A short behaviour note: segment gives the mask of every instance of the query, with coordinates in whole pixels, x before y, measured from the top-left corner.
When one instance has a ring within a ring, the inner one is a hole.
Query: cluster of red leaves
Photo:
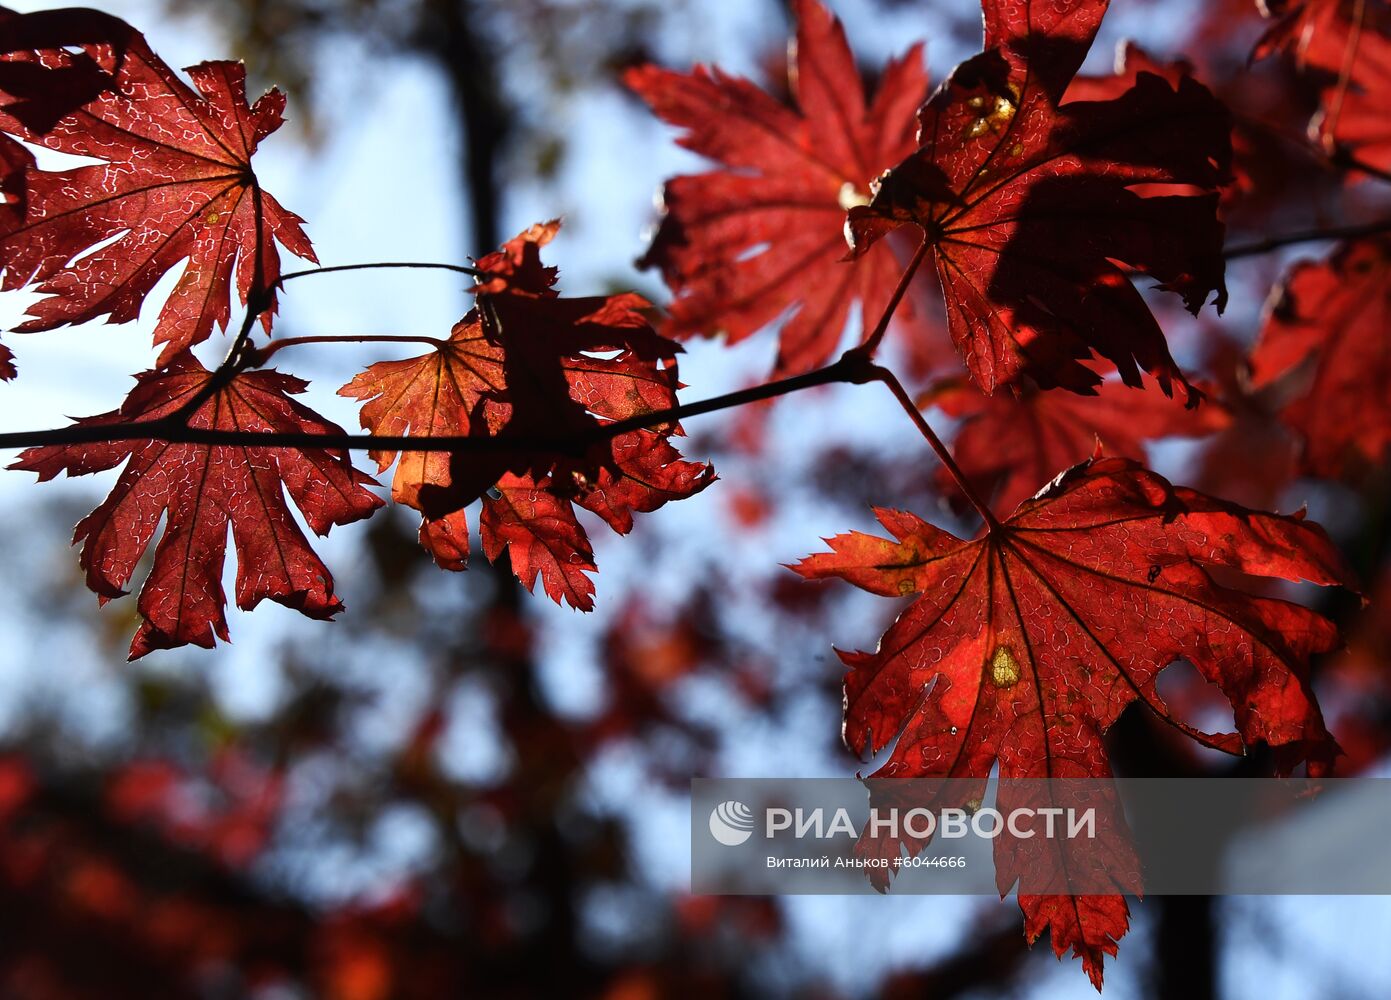
[[[849,212],[849,230],[855,254],[865,253],[887,233],[908,222],[921,230],[947,298],[949,331],[974,379],[987,394],[1028,374],[1038,385],[1087,392],[1101,382],[1095,371],[1079,362],[1097,353],[1112,362],[1127,385],[1139,386],[1141,368],[1155,377],[1167,393],[1172,382],[1188,383],[1170,356],[1160,327],[1118,262],[1176,292],[1194,313],[1214,290],[1219,311],[1226,300],[1221,252],[1223,228],[1216,218],[1217,186],[1230,179],[1230,115],[1208,90],[1185,75],[1172,84],[1150,72],[1138,72],[1133,85],[1112,99],[1063,101],[1107,8],[1104,2],[1035,5],[985,3],[985,52],[959,66],[919,113],[920,148],[878,181],[872,201]],[[1150,194],[1136,189],[1146,187],[1183,193]]]
[[[1185,62],[1162,63],[1131,47],[1108,77],[1077,77],[1108,5],[1104,0],[1022,4],[984,0],[985,51],[959,66],[919,111],[918,147],[871,184],[872,198],[843,200],[856,268],[883,257],[883,239],[906,224],[916,228],[946,299],[948,328],[970,377],[936,382],[918,401],[962,420],[953,452],[966,478],[1002,511],[1023,503],[1003,524],[990,515],[980,538],[965,542],[908,514],[880,510],[894,541],[853,534],[832,539],[833,555],[811,556],[796,568],[807,578],[838,576],[883,596],[920,595],[870,653],[847,654],[845,737],[860,755],[895,746],[875,777],[986,776],[997,762],[1006,777],[1107,776],[1110,769],[1100,737],[1135,700],[1200,744],[1236,753],[1257,742],[1272,745],[1282,770],[1302,763],[1321,774],[1337,753],[1308,684],[1309,658],[1337,644],[1333,624],[1303,607],[1225,587],[1209,572],[1353,585],[1327,535],[1302,519],[1260,513],[1170,484],[1131,460],[1088,458],[1097,450],[1142,459],[1147,440],[1223,431],[1232,418],[1220,403],[1187,410],[1167,397],[1178,382],[1192,407],[1202,397],[1172,359],[1161,328],[1130,278],[1148,275],[1195,313],[1212,295],[1220,312],[1226,297],[1219,202],[1258,187],[1252,179],[1233,186],[1233,119]],[[731,335],[745,336],[827,279],[798,283],[750,321],[733,289],[758,285],[768,262],[796,263],[815,233],[810,218],[767,213],[752,194],[781,195],[765,178],[769,117],[797,121],[750,87],[698,68],[689,78],[646,68],[628,79],[661,116],[688,129],[683,143],[733,169],[669,182],[666,213],[648,259],[662,265],[675,297],[675,329],[682,334],[743,320]],[[1288,424],[1306,436],[1308,466],[1333,471],[1351,450],[1374,463],[1387,445],[1387,421],[1354,413],[1384,395],[1389,374],[1377,360],[1387,309],[1384,246],[1369,239],[1295,273],[1253,359],[1258,389],[1308,361],[1316,368],[1312,385],[1283,411]],[[1356,65],[1328,62],[1346,6],[1312,3],[1295,10],[1262,41],[1262,53],[1301,42],[1301,57],[1312,66],[1342,68],[1335,115],[1325,106],[1322,134],[1374,159],[1377,148],[1361,97],[1375,94],[1381,38],[1367,42]],[[1022,898],[1030,940],[1049,929],[1054,951],[1074,950],[1099,988],[1103,961],[1129,926],[1124,899]],[[1208,735],[1175,720],[1154,687],[1161,669],[1186,658],[1225,693],[1236,715],[1236,733]],[[824,10],[799,4],[798,55],[826,22]],[[1264,137],[1253,126],[1237,132],[1240,151],[1254,164]],[[846,322],[837,312],[834,325],[808,363],[825,360]],[[758,100],[769,111],[754,119],[724,113]],[[841,90],[858,94],[859,78],[847,60]],[[1143,371],[1164,391],[1137,394]],[[941,470],[937,485],[951,491],[952,473]]]
[[[106,316],[115,323],[136,319],[143,301],[161,277],[181,263],[187,265],[162,309],[154,334],[165,362],[229,322],[232,273],[243,303],[256,296],[267,330],[273,310],[273,288],[280,274],[277,240],[297,256],[315,259],[299,220],[259,186],[250,164],[259,142],[280,127],[286,98],[274,89],[249,106],[242,63],[209,61],[188,69],[196,91],[151,51],[142,35],[115,17],[88,10],[60,10],[0,19],[0,132],[59,152],[98,159],[98,164],[54,171],[39,169],[25,149],[22,166],[7,158],[7,173],[23,169],[23,194],[15,208],[0,215],[0,261],[6,290],[29,286],[44,294],[18,331],[38,331]]]
[[[1354,479],[1384,461],[1391,450],[1391,387],[1384,341],[1391,310],[1391,244],[1382,236],[1342,243],[1323,262],[1297,264],[1272,296],[1265,328],[1250,360],[1257,388],[1276,386],[1287,396],[1279,417],[1303,439],[1302,470],[1313,475]],[[1309,126],[1337,161],[1346,157],[1355,167],[1351,180],[1391,169],[1391,125],[1383,104],[1391,82],[1391,6],[1383,0],[1309,0],[1276,5],[1277,20],[1257,46],[1257,57],[1283,52],[1320,85],[1321,109]]]
[[[919,46],[881,70],[871,99],[839,22],[815,0],[794,0],[793,106],[719,70],[632,69],[625,80],[664,120],[684,130],[680,142],[719,166],[669,180],[663,219],[644,263],[659,268],[675,296],[666,327],[672,338],[724,332],[732,342],[780,322],[779,375],[823,365],[858,307],[867,354],[919,263],[931,258],[950,334],[971,381],[940,383],[921,398],[963,421],[955,445],[963,493],[1020,505],[1006,521],[982,507],[985,528],[965,541],[912,515],[880,509],[893,540],[852,533],[796,569],[808,578],[840,577],[879,595],[917,597],[871,653],[844,654],[847,740],[857,753],[877,753],[897,740],[878,777],[1105,777],[1111,773],[1101,737],[1128,705],[1137,702],[1204,747],[1237,753],[1267,743],[1281,768],[1325,773],[1338,753],[1309,686],[1309,658],[1336,643],[1331,622],[1303,607],[1227,585],[1235,577],[1352,584],[1327,536],[1303,518],[1265,514],[1164,481],[1134,461],[1150,440],[1226,427],[1228,410],[1210,403],[1195,411],[1170,398],[1176,383],[1191,408],[1202,396],[1175,362],[1155,315],[1131,280],[1150,277],[1194,313],[1225,302],[1223,188],[1233,189],[1233,116],[1187,65],[1128,50],[1116,74],[1079,78],[1108,0],[983,1],[985,44],[926,99]],[[342,607],[328,570],[299,529],[293,508],[321,535],[383,505],[343,450],[171,441],[185,431],[343,435],[293,398],[307,383],[273,370],[244,348],[258,317],[267,333],[280,277],[278,246],[314,259],[300,222],[265,193],[250,168],[258,144],[280,125],[285,100],[273,90],[252,105],[239,64],[205,63],[189,70],[192,88],[124,22],[89,10],[18,15],[0,9],[0,265],[5,289],[32,287],[42,295],[20,331],[44,330],[101,317],[133,320],[160,277],[185,268],[158,317],[158,369],[141,376],[122,407],[78,422],[118,440],[27,450],[15,465],[48,479],[124,467],[110,496],[78,525],[82,567],[101,601],[122,595],[162,521],[131,654],[228,637],[221,581],[229,527],[236,548],[239,607],[270,599],[315,618],[331,618]],[[376,363],[339,392],[362,403],[361,424],[375,436],[493,440],[497,447],[430,452],[388,447],[372,452],[381,473],[395,463],[392,497],[421,513],[420,541],[442,568],[463,569],[470,549],[465,507],[482,501],[479,529],[485,555],[507,554],[520,581],[588,611],[593,605],[593,548],[576,509],[589,510],[620,534],[637,514],[700,491],[714,478],[678,453],[676,342],[656,332],[635,295],[566,299],[539,254],[558,224],[535,226],[477,262],[476,306],[428,353]],[[1391,441],[1384,338],[1391,243],[1366,237],[1290,274],[1251,360],[1251,392],[1280,391],[1283,422],[1304,438],[1304,470],[1335,476],[1382,461]],[[1283,4],[1257,55],[1289,54],[1318,83],[1317,133],[1334,159],[1376,176],[1391,160],[1391,134],[1378,104],[1391,78],[1391,23],[1382,0],[1310,0]],[[1129,925],[1123,897],[1020,896],[1031,941],[1047,929],[1057,954],[1073,950],[1098,988],[1106,955]],[[1177,720],[1155,687],[1160,671],[1182,658],[1231,702],[1237,731],[1210,735]],[[219,327],[226,329],[234,279],[248,316],[230,367],[210,372],[190,352]],[[99,162],[59,172],[40,169],[25,142]],[[898,323],[910,356],[935,357],[930,330]],[[691,668],[688,635],[669,647],[673,674]],[[0,378],[13,378],[10,350],[0,345]]]
[[[162,761],[136,761],[121,767],[103,796],[55,782],[21,756],[0,759],[0,880],[8,904],[0,915],[6,933],[0,987],[7,995],[41,998],[82,998],[193,997],[234,969],[233,991],[254,993],[296,988],[333,1000],[437,997],[465,993],[469,965],[458,961],[460,943],[433,930],[420,918],[421,893],[409,889],[325,916],[237,881],[238,869],[258,857],[279,788],[256,765],[232,753],[212,763],[210,775],[224,801],[213,807],[189,799],[207,791],[195,776],[181,773]]]
[[[580,439],[610,423],[675,407],[677,345],[656,334],[642,314],[647,305],[638,295],[566,299],[554,292],[555,271],[541,266],[538,253],[559,228],[554,222],[533,227],[479,262],[478,305],[455,326],[448,341],[418,358],[374,364],[339,391],[363,402],[361,425],[377,434],[525,436]],[[539,575],[548,595],[583,611],[593,608],[593,552],[574,506],[592,511],[620,534],[632,530],[634,512],[647,512],[700,491],[714,479],[709,466],[682,460],[668,439],[680,429],[667,425],[606,438],[579,454],[521,451],[486,456],[415,452],[374,451],[381,472],[397,461],[392,498],[422,511],[421,542],[443,568],[464,569],[469,544],[464,505],[483,495],[481,530],[485,553],[494,560],[507,548],[519,579],[530,589]]]
[[[1391,127],[1384,106],[1385,95],[1391,83],[1391,6],[1384,0],[1281,0],[1267,5],[1278,18],[1259,42],[1254,55],[1260,58],[1280,51],[1293,57],[1301,67],[1322,74],[1328,81],[1322,89],[1322,109],[1311,127],[1329,148],[1350,153],[1379,170],[1391,170]]]
[[[40,171],[23,145],[5,138],[5,205],[0,214],[0,258],[6,289],[32,285],[44,295],[20,331],[43,330],[108,314],[115,323],[133,319],[158,279],[177,264],[186,264],[154,327],[162,367],[142,375],[130,397],[115,411],[78,421],[87,427],[177,421],[196,430],[343,435],[343,430],[290,398],[308,384],[274,371],[209,371],[187,350],[229,322],[232,272],[242,300],[269,331],[279,273],[276,239],[299,256],[314,257],[297,219],[260,187],[249,163],[258,143],[279,126],[285,99],[275,90],[248,107],[241,63],[206,63],[189,70],[195,93],[123,21],[88,10],[0,17],[0,127],[7,135],[103,162],[66,171]],[[570,451],[498,450],[485,457],[414,452],[401,455],[392,495],[425,515],[420,538],[442,567],[463,569],[469,546],[464,506],[483,497],[482,542],[489,559],[508,551],[518,578],[583,611],[592,609],[594,554],[574,506],[590,509],[620,534],[632,529],[633,515],[702,490],[714,477],[708,466],[681,460],[669,438],[681,432],[674,422],[607,435],[603,425],[675,407],[677,345],[654,332],[637,295],[564,299],[554,291],[555,271],[540,264],[539,250],[557,231],[555,223],[533,228],[479,262],[478,304],[433,352],[418,358],[372,365],[342,391],[365,402],[361,423],[376,433],[541,438],[576,443]],[[381,505],[344,451],[178,443],[129,436],[126,441],[30,448],[14,466],[48,479],[125,467],[112,494],[77,528],[88,585],[105,601],[122,595],[163,516],[168,518],[138,604],[144,623],[132,643],[131,656],[190,643],[208,647],[228,634],[221,581],[229,525],[238,554],[237,605],[248,611],[266,597],[318,619],[342,609],[330,573],[299,530],[285,494],[316,533],[369,516]],[[14,376],[10,353],[0,347],[0,376]],[[380,450],[373,454],[384,471],[397,456]]]
[[[282,802],[283,782],[279,774],[260,765],[234,749],[221,750],[209,763],[207,776],[192,776],[168,760],[156,759],[130,761],[119,768],[107,780],[105,807],[116,822],[153,827],[180,846],[210,856],[226,867],[239,868],[249,864],[264,850]]]

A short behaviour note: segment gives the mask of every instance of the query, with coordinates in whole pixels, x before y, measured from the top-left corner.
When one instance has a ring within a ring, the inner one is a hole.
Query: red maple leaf
[[[1292,375],[1306,384],[1283,408],[1281,418],[1302,436],[1304,467],[1320,476],[1342,476],[1357,467],[1383,462],[1391,445],[1391,358],[1386,347],[1387,330],[1391,328],[1391,241],[1383,237],[1347,243],[1322,263],[1304,262],[1294,266],[1279,292],[1251,359],[1254,385],[1259,389]]]
[[[1278,18],[1256,46],[1255,57],[1259,58],[1281,50],[1293,56],[1299,67],[1318,70],[1334,79],[1323,91],[1321,109],[1311,127],[1328,147],[1355,153],[1361,161],[1381,169],[1391,169],[1391,129],[1385,109],[1385,96],[1391,85],[1391,6],[1383,0],[1308,0],[1302,2],[1266,4]]]
[[[7,228],[22,223],[27,205],[26,173],[34,163],[33,155],[22,144],[0,134],[0,228]]]
[[[33,161],[33,156],[23,145],[6,136],[0,135],[0,231],[22,220],[27,200],[25,184],[25,173]],[[0,380],[9,380],[15,378],[17,373],[12,352],[0,343]]]
[[[1322,111],[1314,123],[1327,146],[1353,154],[1362,162],[1384,171],[1391,171],[1391,118],[1386,109],[1387,94],[1391,92],[1391,14],[1383,17],[1379,25],[1366,24],[1359,36],[1358,52],[1345,79],[1324,91]]]
[[[274,89],[248,107],[242,63],[208,61],[187,70],[195,92],[150,50],[143,36],[119,19],[90,10],[64,10],[6,18],[0,28],[0,131],[60,152],[95,158],[103,162],[62,170],[27,169],[27,206],[23,217],[0,222],[0,258],[6,291],[32,284],[45,295],[29,311],[32,318],[16,329],[33,332],[108,316],[113,323],[132,320],[159,279],[182,262],[187,265],[162,309],[154,334],[163,363],[229,321],[232,272],[243,302],[256,295],[266,330],[274,307],[273,289],[279,277],[278,241],[297,256],[315,259],[299,220],[258,185],[249,163],[260,141],[280,126],[286,99]]]
[[[1091,391],[1101,378],[1080,361],[1097,352],[1115,364],[1125,384],[1140,385],[1139,368],[1151,373],[1168,393],[1171,381],[1188,384],[1168,352],[1163,333],[1122,266],[1157,279],[1195,312],[1215,289],[1219,311],[1224,304],[1222,226],[1216,217],[1217,187],[1228,179],[1231,155],[1229,114],[1208,90],[1185,75],[1172,84],[1149,72],[1137,72],[1134,86],[1114,100],[1063,102],[1106,9],[1106,0],[1071,0],[1043,5],[985,1],[985,52],[961,65],[920,111],[919,148],[881,180],[871,204],[850,209],[850,232],[856,253],[864,253],[889,231],[909,222],[924,232],[947,301],[949,330],[973,377],[987,393],[1028,373],[1041,387]]]
[[[555,270],[541,266],[538,252],[559,229],[555,222],[533,227],[479,262],[478,306],[455,326],[448,341],[422,356],[372,365],[339,391],[363,402],[361,425],[376,434],[413,434],[426,437],[480,435],[520,438],[515,452],[452,456],[438,452],[372,452],[382,471],[397,461],[392,497],[422,512],[421,541],[443,568],[464,569],[469,549],[465,505],[482,496],[481,534],[485,555],[495,560],[508,548],[516,576],[530,589],[538,576],[551,598],[583,610],[592,610],[594,558],[586,531],[576,518],[575,505],[594,511],[619,534],[632,530],[633,514],[700,492],[714,477],[708,465],[683,461],[668,439],[680,429],[674,426],[632,431],[573,455],[524,447],[521,438],[578,439],[606,424],[675,406],[677,344],[657,335],[641,312],[648,304],[636,295],[563,299],[553,289]]]
[[[1119,98],[1136,85],[1140,72],[1158,76],[1175,87],[1184,76],[1194,75],[1194,66],[1187,59],[1179,58],[1166,62],[1157,59],[1146,49],[1126,39],[1116,46],[1112,72],[1099,75],[1078,75],[1073,78],[1064,95],[1064,104],[1076,101],[1105,101]]]
[[[828,540],[833,552],[810,556],[793,568],[808,579],[839,576],[875,594],[918,597],[884,634],[876,653],[840,653],[846,664],[844,736],[861,758],[898,742],[875,778],[986,778],[998,762],[1001,778],[1107,778],[1111,772],[1101,737],[1131,702],[1140,701],[1168,724],[1208,746],[1235,753],[1256,742],[1269,743],[1284,771],[1306,761],[1311,773],[1325,772],[1339,749],[1326,730],[1307,680],[1308,657],[1337,644],[1333,623],[1304,607],[1218,584],[1209,571],[1330,584],[1351,582],[1323,529],[1303,519],[1256,512],[1172,485],[1133,461],[1111,457],[1079,465],[973,542],[957,538],[907,513],[877,510],[892,540],[854,532]],[[1049,928],[1056,954],[1072,947],[1099,988],[1103,957],[1128,927],[1123,897],[1023,897],[1029,939]],[[1238,733],[1206,735],[1173,717],[1156,691],[1160,671],[1179,659],[1189,661],[1231,701]]]
[[[796,108],[786,106],[750,82],[699,65],[688,75],[650,66],[629,70],[624,80],[663,120],[686,130],[680,144],[719,163],[725,168],[666,182],[662,223],[641,265],[659,267],[674,296],[668,330],[678,337],[724,333],[732,343],[746,338],[783,317],[776,370],[780,373],[809,369],[827,361],[840,342],[851,307],[858,301],[865,335],[876,325],[902,272],[902,264],[887,246],[855,263],[845,263],[844,212],[851,205],[866,202],[871,179],[911,151],[913,114],[926,95],[927,81],[920,45],[886,65],[870,103],[840,22],[815,0],[794,0],[797,32],[790,73]]]
[[[95,473],[126,463],[117,483],[105,501],[77,525],[74,542],[84,542],[80,558],[88,586],[103,603],[122,595],[163,517],[167,521],[137,603],[144,621],[131,643],[132,660],[152,650],[194,644],[211,649],[215,637],[228,640],[222,575],[229,524],[237,553],[236,604],[245,611],[267,598],[316,619],[331,619],[343,606],[333,591],[333,576],[308,544],[284,498],[286,490],[310,528],[318,534],[371,515],[383,502],[365,489],[375,481],[354,468],[345,453],[331,450],[188,444],[136,439],[105,443],[45,446],[26,450],[10,468],[36,472],[41,480]],[[307,389],[305,381],[271,370],[238,374],[208,397],[188,418],[189,427],[229,431],[341,434],[343,430],[289,397]],[[208,386],[213,375],[186,351],[164,368],[137,376],[137,385],[118,410],[77,421],[82,426],[127,425],[171,416]]]
[[[1338,72],[1356,59],[1360,33],[1366,28],[1384,22],[1391,12],[1385,0],[1258,0],[1261,13],[1275,20],[1255,46],[1253,57],[1259,59],[1278,52],[1290,53],[1300,64]]]
[[[1285,490],[1299,474],[1296,436],[1278,418],[1279,385],[1256,389],[1252,383],[1249,358],[1250,346],[1227,335],[1211,321],[1203,329],[1205,372],[1213,379],[1230,423],[1202,444],[1186,476],[1193,488],[1251,508],[1268,509],[1278,506]]]
[[[1018,394],[1003,392],[987,397],[965,378],[939,382],[918,398],[920,407],[935,406],[962,422],[953,444],[953,454],[964,473],[997,509],[1010,510],[1039,490],[1060,471],[1092,456],[1099,444],[1106,454],[1144,459],[1148,440],[1174,436],[1200,436],[1226,427],[1230,420],[1225,410],[1210,402],[1193,409],[1157,392],[1137,392],[1112,378],[1100,384],[1095,397],[1041,391],[1026,382],[1018,386]],[[946,468],[938,466],[936,482],[943,495],[960,497]]]

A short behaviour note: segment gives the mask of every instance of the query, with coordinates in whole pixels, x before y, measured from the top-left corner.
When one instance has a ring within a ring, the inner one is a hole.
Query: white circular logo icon
[[[726,846],[736,846],[748,840],[752,834],[754,827],[754,818],[750,809],[743,803],[730,799],[720,804],[710,813],[709,828],[712,835],[718,842]]]

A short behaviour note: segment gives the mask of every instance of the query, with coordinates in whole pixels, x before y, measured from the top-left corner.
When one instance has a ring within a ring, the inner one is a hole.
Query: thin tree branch
[[[423,269],[448,271],[476,277],[483,277],[485,273],[476,268],[460,265],[430,262],[372,262],[365,263],[319,267],[301,270],[282,275],[280,279],[280,283],[303,277],[339,272],[374,269]]]
[[[1332,100],[1323,114],[1325,126],[1324,146],[1330,154],[1334,152],[1335,136],[1351,81],[1352,71],[1357,58],[1366,17],[1366,0],[1354,0],[1353,11],[1349,20],[1349,28]]]
[[[871,359],[885,336],[888,326],[917,270],[926,255],[928,248],[927,234],[924,232],[922,240],[901,276],[887,305],[873,331],[855,351],[864,355],[865,359]]]
[[[881,366],[873,366],[873,378],[885,384],[890,390],[942,462],[966,498],[977,511],[991,530],[1000,529],[1000,523],[984,500],[979,496],[942,441],[935,433],[914,403],[910,395],[891,371]]]
[[[1274,236],[1260,241],[1235,245],[1224,249],[1223,255],[1227,260],[1264,254],[1286,246],[1309,242],[1354,238],[1387,232],[1391,232],[1391,218],[1355,225],[1317,229],[1312,229]]]
[[[570,453],[632,431],[676,423],[683,419],[780,396],[815,386],[836,383],[862,384],[880,377],[864,357],[849,351],[835,363],[813,371],[742,390],[601,425],[582,435],[547,437],[525,436],[400,436],[238,431],[188,427],[179,413],[154,421],[104,425],[74,425],[62,428],[0,434],[0,449],[147,440],[208,445],[303,449],[308,448],[466,453],[470,452],[547,451]]]
[[[423,335],[314,335],[275,340],[260,348],[255,349],[246,355],[248,366],[257,367],[263,365],[275,354],[284,348],[302,345],[322,343],[421,343],[431,345],[437,348],[444,348],[448,342],[442,339]]]

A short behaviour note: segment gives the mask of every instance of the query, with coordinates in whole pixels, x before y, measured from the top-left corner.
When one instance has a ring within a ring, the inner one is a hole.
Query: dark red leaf
[[[1255,47],[1254,58],[1263,58],[1277,52],[1283,52],[1293,56],[1300,64],[1337,72],[1357,58],[1358,36],[1366,26],[1382,22],[1391,10],[1384,0],[1258,0],[1262,12],[1275,19]]]
[[[859,302],[866,335],[882,314],[903,267],[888,246],[852,264],[844,263],[843,213],[851,205],[867,202],[870,180],[911,151],[913,114],[927,93],[920,45],[885,67],[870,103],[840,22],[815,0],[794,0],[798,36],[790,70],[796,109],[785,105],[747,81],[702,66],[685,75],[650,66],[630,70],[624,80],[664,120],[685,130],[680,144],[721,164],[724,169],[670,179],[665,188],[662,224],[642,264],[659,267],[674,294],[668,330],[678,337],[724,333],[730,342],[741,341],[783,317],[777,372],[805,371],[826,361],[840,343],[851,307]]]
[[[875,778],[986,778],[998,762],[1000,778],[1104,777],[1111,774],[1102,736],[1128,705],[1138,700],[1171,726],[1206,745],[1238,754],[1246,744],[1269,743],[1285,771],[1304,761],[1313,774],[1325,772],[1338,752],[1308,684],[1308,658],[1338,642],[1333,624],[1305,607],[1218,584],[1211,571],[1325,584],[1351,584],[1335,548],[1320,528],[1302,518],[1259,513],[1178,487],[1131,461],[1105,458],[1076,466],[1002,524],[967,542],[904,512],[877,511],[892,540],[854,532],[830,540],[831,553],[810,556],[793,568],[810,579],[838,576],[876,594],[918,597],[883,636],[875,653],[845,653],[845,740],[862,758],[897,742]],[[1026,897],[1021,899],[1030,938],[1048,927],[1056,953],[1073,948],[1099,987],[1103,957],[1126,930],[1126,909],[1120,897]],[[1173,717],[1156,690],[1159,672],[1179,659],[1189,661],[1230,699],[1237,733],[1206,735]]]
[[[1112,378],[1100,384],[1095,397],[1040,391],[1025,381],[1017,393],[1001,392],[987,397],[964,378],[939,383],[918,399],[921,406],[935,406],[963,422],[953,444],[953,454],[962,470],[999,510],[1010,510],[1039,490],[1058,473],[1092,456],[1099,446],[1107,455],[1145,459],[1147,441],[1172,436],[1200,436],[1225,427],[1230,420],[1224,408],[1210,401],[1193,409],[1155,391],[1138,392]],[[939,465],[936,475],[937,485],[945,496],[960,497],[948,471]]]
[[[1391,86],[1391,6],[1383,0],[1308,0],[1268,4],[1278,19],[1254,50],[1257,58],[1279,51],[1292,55],[1299,67],[1318,71],[1334,81],[1323,90],[1322,108],[1313,125],[1327,146],[1351,151],[1362,161],[1384,170],[1391,170],[1391,129],[1385,107],[1387,91]]]
[[[1320,476],[1340,476],[1359,466],[1383,462],[1391,445],[1391,359],[1386,346],[1391,323],[1391,239],[1366,239],[1342,246],[1326,261],[1298,263],[1287,278],[1268,317],[1251,359],[1255,386],[1259,388],[1290,376],[1304,385],[1282,411],[1281,418],[1304,438],[1304,467]]]
[[[1320,135],[1326,144],[1354,155],[1362,162],[1384,171],[1391,171],[1391,115],[1387,110],[1388,95],[1391,91],[1391,15],[1387,15],[1377,27],[1368,23],[1360,34],[1356,60],[1352,61],[1346,80],[1325,90],[1322,112],[1316,121]]]
[[[267,598],[316,619],[330,619],[344,606],[334,593],[332,574],[310,547],[285,500],[286,491],[310,528],[318,534],[371,515],[383,502],[365,488],[376,484],[339,451],[184,444],[136,440],[105,443],[49,446],[26,450],[11,468],[37,472],[40,481],[104,471],[126,463],[108,499],[78,524],[74,540],[84,542],[80,559],[88,586],[104,602],[121,596],[163,518],[166,523],[137,603],[144,622],[132,640],[131,659],[157,649],[193,644],[211,649],[215,637],[228,640],[222,577],[229,525],[237,552],[236,604],[248,611]],[[343,430],[291,398],[308,386],[295,377],[270,370],[239,374],[211,394],[189,418],[189,426],[232,431],[341,434]],[[163,369],[138,375],[137,385],[118,410],[77,421],[82,426],[130,424],[170,416],[207,386],[212,375],[187,351]]]
[[[0,135],[0,232],[22,221],[27,201],[25,175],[33,160],[32,154],[21,144],[5,136]],[[17,373],[12,352],[0,343],[0,380],[9,380],[15,378]]]
[[[0,257],[6,290],[32,284],[47,297],[37,301],[20,330],[43,330],[106,316],[114,323],[132,320],[159,279],[184,261],[187,265],[161,312],[153,338],[164,347],[161,364],[228,323],[233,271],[243,303],[249,295],[270,296],[280,273],[277,240],[297,256],[315,259],[299,218],[283,209],[257,182],[249,163],[260,141],[281,126],[285,99],[274,89],[248,107],[243,64],[230,62],[205,62],[188,70],[195,92],[150,50],[143,36],[119,20],[92,10],[63,10],[0,20],[0,48],[10,53],[0,65],[0,131],[60,152],[97,158],[100,164],[50,171],[29,167],[25,215],[0,225]],[[92,74],[105,75],[102,87],[90,86]],[[262,322],[269,329],[273,296]]]
[[[910,222],[925,232],[946,298],[951,335],[977,383],[988,393],[1028,373],[1041,387],[1091,391],[1101,378],[1080,361],[1098,353],[1115,364],[1124,383],[1139,386],[1141,368],[1154,376],[1167,393],[1173,380],[1188,385],[1168,352],[1163,333],[1122,266],[1156,279],[1195,312],[1215,289],[1219,311],[1225,302],[1222,224],[1216,219],[1217,186],[1230,179],[1230,116],[1209,91],[1186,76],[1173,83],[1140,71],[1132,88],[1113,100],[1062,102],[1107,7],[1105,0],[1081,0],[1031,5],[986,1],[985,52],[961,65],[920,112],[920,148],[883,178],[871,203],[849,212],[854,252],[863,253],[896,227]]]

